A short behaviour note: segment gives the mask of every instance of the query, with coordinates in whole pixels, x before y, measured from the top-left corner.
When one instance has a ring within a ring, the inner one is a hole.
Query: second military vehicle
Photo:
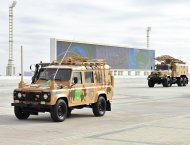
[[[158,64],[156,64],[154,69],[148,77],[148,86],[150,87],[154,87],[155,84],[162,84],[164,88],[165,87],[169,87],[173,85],[171,84],[176,84],[179,86],[186,86],[188,83],[188,67],[185,62],[182,61],[178,59],[172,57],[168,55],[164,55],[162,56],[154,58],[160,63]]]
[[[11,104],[14,108],[15,116],[19,119],[27,119],[31,115],[38,115],[39,112],[50,112],[51,117],[54,121],[59,122],[63,121],[67,116],[70,116],[72,109],[80,109],[84,107],[92,108],[92,110],[95,116],[103,116],[106,111],[111,111],[111,105],[110,100],[112,99],[113,91],[114,79],[111,75],[111,68],[109,65],[105,64],[104,60],[99,59],[97,60],[90,60],[86,58],[77,56],[64,58],[60,63],[41,63],[35,65],[35,73],[32,79],[32,84],[25,84],[22,79],[19,86],[19,88],[14,90],[13,97],[14,103]]]

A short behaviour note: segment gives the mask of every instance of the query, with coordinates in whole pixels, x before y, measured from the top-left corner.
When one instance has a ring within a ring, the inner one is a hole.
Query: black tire
[[[169,87],[171,87],[173,83],[173,79],[171,78],[169,78]]]
[[[93,114],[96,116],[103,116],[105,114],[106,110],[106,104],[107,106],[105,98],[101,96],[100,96],[95,104],[92,105]]]
[[[187,84],[187,78],[184,77],[183,80],[183,86],[186,86]]]
[[[154,87],[155,84],[154,81],[150,80],[148,80],[148,85],[150,88]]]
[[[67,106],[66,102],[64,100],[60,99],[61,100],[58,100],[56,104],[52,107],[51,112],[51,116],[52,120],[56,122],[60,122],[64,121],[67,116],[68,107]]]
[[[179,87],[183,85],[183,78],[182,77],[178,78],[177,83],[177,84]]]
[[[170,85],[170,80],[171,79],[167,78],[165,80],[164,78],[162,85],[163,83],[163,87],[169,87]]]
[[[30,115],[30,113],[25,111],[20,107],[19,106],[15,106],[14,109],[15,116],[19,119],[22,120],[28,119],[28,118]]]

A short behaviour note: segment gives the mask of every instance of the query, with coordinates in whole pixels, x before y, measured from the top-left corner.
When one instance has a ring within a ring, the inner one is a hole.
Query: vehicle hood
[[[23,88],[21,88],[21,91],[28,92],[32,91],[36,91],[41,92],[42,91],[46,91],[50,90],[50,87],[48,86],[44,86],[37,84],[33,84],[29,85]]]
[[[50,82],[51,81],[45,81],[47,82],[43,82],[39,84],[24,84],[26,85],[18,90],[26,92],[34,91],[41,92],[42,91],[46,91],[50,90],[50,84],[49,86]]]
[[[167,70],[155,70],[151,72],[151,75],[154,76],[156,76],[154,75],[162,77],[166,76],[171,75],[171,71]]]

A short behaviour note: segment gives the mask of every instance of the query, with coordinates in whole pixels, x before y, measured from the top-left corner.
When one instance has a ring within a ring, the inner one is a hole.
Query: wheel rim
[[[100,101],[99,106],[98,104],[98,108],[101,114],[103,114],[105,111],[105,102],[104,101]]]
[[[58,110],[58,117],[60,118],[64,118],[65,114],[66,110],[65,112],[65,109],[63,105],[59,105]]]

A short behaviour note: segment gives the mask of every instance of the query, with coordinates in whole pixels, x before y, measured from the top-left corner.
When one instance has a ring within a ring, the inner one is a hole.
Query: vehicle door
[[[83,101],[84,97],[83,99],[83,87],[82,72],[80,71],[75,71],[72,73],[71,82],[72,80],[71,88],[69,92],[69,97],[68,95],[69,99],[70,105],[81,105]]]

